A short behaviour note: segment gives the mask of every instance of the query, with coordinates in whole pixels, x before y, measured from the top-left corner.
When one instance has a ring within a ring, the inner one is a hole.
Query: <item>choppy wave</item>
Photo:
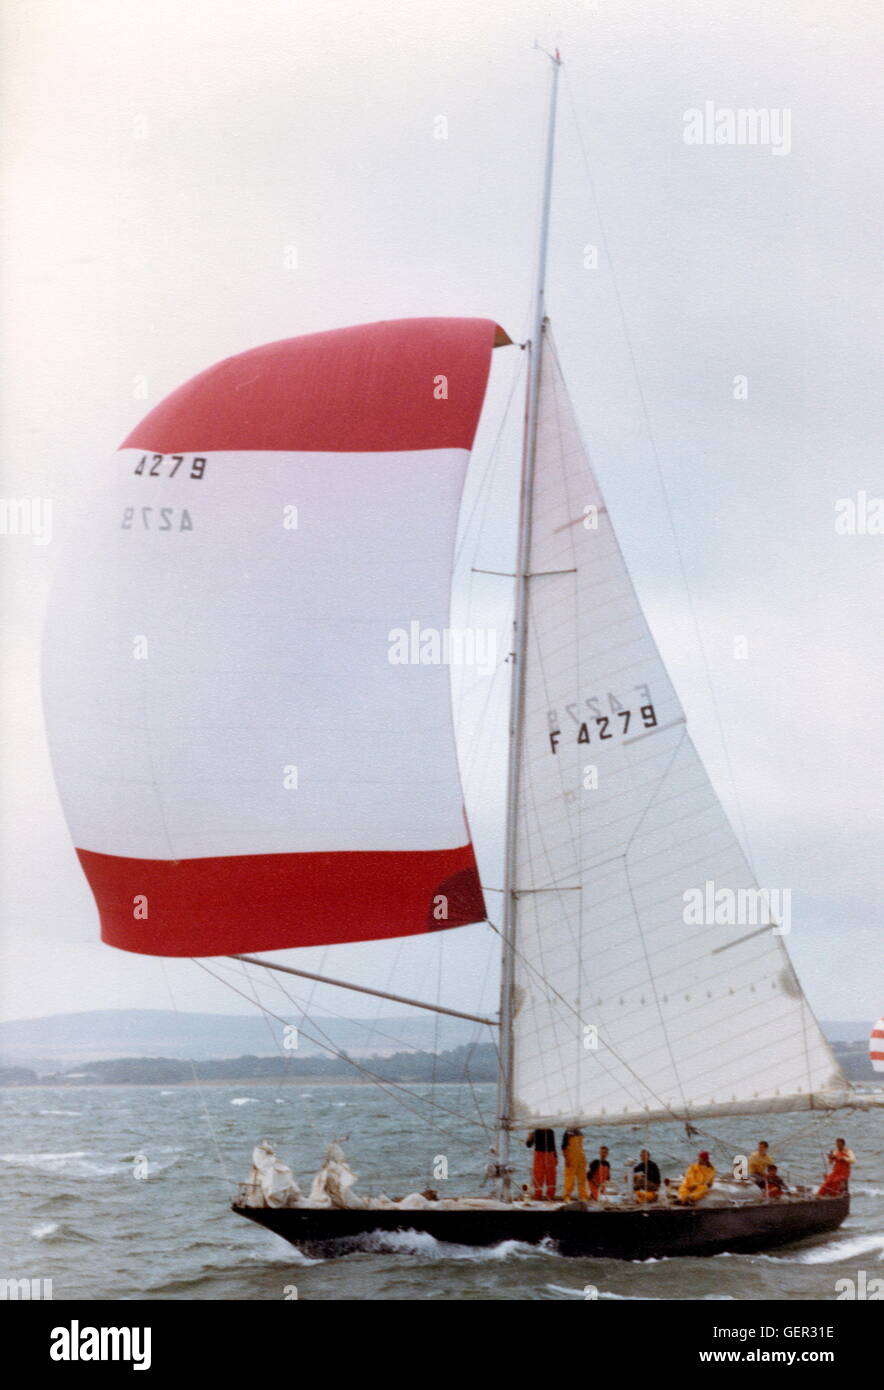
[[[252,1269],[256,1264],[262,1269],[290,1270],[294,1268],[308,1268],[324,1263],[320,1258],[310,1257],[293,1247],[283,1255],[270,1255],[265,1251],[250,1251],[236,1252],[225,1259],[205,1260],[199,1269],[189,1276],[182,1276],[148,1286],[144,1293],[148,1297],[165,1298],[180,1295],[194,1294],[203,1285],[227,1276],[236,1276],[247,1262]]]
[[[228,1201],[247,1172],[252,1146],[262,1136],[248,1104],[275,1105],[271,1136],[277,1151],[302,1177],[317,1170],[327,1143],[346,1122],[331,1115],[334,1108],[350,1108],[348,1153],[363,1189],[418,1192],[431,1176],[419,1169],[424,1155],[404,1149],[373,1088],[305,1085],[274,1096],[274,1086],[243,1093],[241,1081],[196,1092],[171,1087],[163,1098],[181,1097],[173,1107],[156,1106],[161,1088],[93,1088],[74,1114],[72,1090],[0,1094],[4,1108],[17,1116],[0,1156],[11,1249],[32,1262],[42,1254],[48,1273],[69,1277],[83,1298],[282,1299],[284,1284],[297,1284],[301,1299],[512,1298],[584,1302],[587,1284],[597,1286],[599,1302],[618,1301],[833,1297],[833,1281],[860,1268],[884,1273],[884,1149],[872,1117],[858,1116],[851,1125],[850,1142],[863,1157],[863,1170],[851,1184],[854,1201],[849,1219],[835,1232],[763,1253],[628,1262],[574,1259],[512,1239],[481,1249],[442,1242],[424,1232],[377,1232],[359,1242],[336,1242],[307,1256],[272,1233],[231,1214]],[[774,1116],[768,1123],[773,1144],[810,1170],[819,1162],[811,1140],[786,1141],[802,1120]],[[484,1159],[467,1137],[456,1155],[457,1191],[479,1192]],[[148,1158],[148,1181],[134,1181],[132,1159],[141,1152]],[[449,1093],[469,1108],[472,1094],[454,1085]],[[492,1110],[492,1086],[478,1092]],[[56,1118],[77,1119],[77,1124],[59,1127]]]
[[[43,1116],[54,1116],[75,1117],[79,1116],[82,1112],[64,1109],[40,1109],[39,1114]]]
[[[56,1153],[48,1152],[10,1153],[0,1154],[0,1162],[32,1172],[36,1171],[55,1177],[97,1178],[131,1174],[135,1154],[114,1158],[89,1151],[78,1150]],[[151,1158],[148,1153],[149,1176],[158,1174],[173,1166],[177,1159],[169,1158],[164,1161]]]
[[[54,1221],[46,1221],[35,1224],[31,1229],[30,1233],[34,1239],[43,1242],[54,1243],[72,1241],[95,1243],[93,1237],[66,1223]]]
[[[600,1301],[604,1300],[627,1301],[661,1301],[658,1297],[647,1295],[627,1295],[605,1290],[596,1290],[594,1295],[586,1292],[594,1287],[590,1285],[580,1288],[563,1286],[548,1282],[545,1287],[555,1294],[583,1301]]]
[[[90,1157],[89,1151],[78,1150],[55,1153],[51,1152],[0,1153],[0,1162],[13,1166],[55,1174],[69,1174],[79,1171],[94,1170],[96,1166]],[[114,1172],[114,1164],[105,1171]]]
[[[659,1296],[644,1294],[625,1294],[599,1289],[592,1293],[595,1286],[589,1284],[582,1287],[573,1287],[563,1286],[553,1283],[548,1283],[544,1286],[555,1294],[584,1301],[669,1301]],[[699,1301],[736,1301],[733,1294],[704,1294]]]
[[[763,1262],[784,1265],[814,1265],[839,1263],[875,1253],[879,1260],[884,1260],[884,1232],[863,1234],[831,1241],[786,1255],[770,1255],[759,1253],[746,1257],[753,1262]],[[739,1258],[734,1255],[722,1255],[715,1258]]]
[[[321,1257],[309,1257],[293,1245],[290,1250],[285,1254],[277,1256],[268,1257],[266,1251],[255,1250],[247,1252],[246,1258],[250,1260],[260,1262],[262,1266],[270,1266],[277,1265],[281,1267],[286,1267],[293,1264],[307,1267],[327,1263]]]
[[[876,1252],[879,1260],[884,1260],[884,1231],[854,1236],[799,1252],[795,1257],[796,1262],[803,1264],[820,1264],[833,1263]]]
[[[348,1249],[376,1253],[414,1255],[435,1261],[460,1260],[478,1263],[496,1263],[515,1258],[527,1258],[558,1257],[553,1244],[533,1245],[513,1239],[504,1240],[493,1246],[475,1247],[440,1241],[429,1233],[414,1230],[398,1231],[376,1230],[347,1242]]]

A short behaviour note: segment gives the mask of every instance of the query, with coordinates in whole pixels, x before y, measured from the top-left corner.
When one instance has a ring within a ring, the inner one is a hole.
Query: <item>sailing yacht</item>
[[[459,503],[494,352],[519,351],[499,325],[484,318],[421,318],[361,325],[275,342],[219,362],[158,404],[96,473],[82,521],[58,576],[45,630],[44,700],[54,771],[78,856],[97,902],[103,941],[119,949],[159,956],[228,957],[312,979],[326,978],[267,958],[267,951],[447,931],[488,920],[459,772],[448,667],[437,661],[391,661],[391,632],[447,630]],[[374,1231],[417,1230],[464,1245],[553,1241],[563,1253],[631,1258],[764,1248],[837,1228],[850,1210],[847,1195],[817,1198],[805,1189],[777,1199],[721,1188],[700,1205],[537,1202],[515,1190],[512,1138],[540,1128],[642,1126],[797,1111],[820,1112],[882,1103],[848,1086],[797,982],[769,896],[760,891],[698,755],[637,597],[577,425],[546,315],[545,284],[560,58],[553,54],[538,271],[527,386],[511,651],[508,754],[499,1014],[489,1018],[349,982],[330,982],[488,1025],[499,1041],[498,1133],[491,1168],[495,1194],[390,1202],[356,1197],[339,1182],[336,1199],[268,1201],[245,1191],[233,1209],[305,1248],[345,1247]],[[687,900],[754,904],[751,925],[689,920]]]

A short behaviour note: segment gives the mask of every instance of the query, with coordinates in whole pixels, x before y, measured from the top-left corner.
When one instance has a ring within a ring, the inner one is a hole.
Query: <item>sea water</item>
[[[720,1172],[766,1137],[787,1180],[819,1183],[834,1136],[844,1135],[857,1156],[849,1219],[836,1233],[768,1253],[628,1262],[567,1258],[511,1240],[490,1249],[459,1248],[409,1231],[367,1239],[364,1249],[337,1258],[309,1259],[278,1237],[231,1212],[229,1203],[247,1176],[253,1143],[268,1138],[306,1190],[329,1141],[338,1140],[359,1178],[355,1191],[399,1197],[430,1185],[441,1194],[490,1193],[481,1180],[488,1156],[496,1088],[490,1085],[414,1085],[402,1092],[348,1084],[239,1084],[218,1085],[17,1087],[0,1090],[0,1167],[4,1196],[0,1278],[30,1279],[57,1299],[197,1299],[526,1300],[585,1299],[680,1300],[837,1299],[848,1284],[870,1288],[884,1273],[884,1126],[881,1113],[777,1116],[698,1122],[702,1135],[687,1139],[682,1125],[586,1130],[585,1147],[590,1157],[603,1142],[611,1149],[613,1178],[622,1182],[625,1165],[647,1146],[666,1176],[676,1177],[700,1147],[709,1149]],[[514,1154],[521,1181],[528,1179],[531,1154],[517,1137]]]

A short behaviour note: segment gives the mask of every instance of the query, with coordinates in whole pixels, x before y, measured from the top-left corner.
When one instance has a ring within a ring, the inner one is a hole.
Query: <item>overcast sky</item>
[[[627,559],[712,778],[766,886],[793,889],[791,953],[817,1016],[872,1021],[884,1010],[882,926],[882,535],[835,532],[838,499],[884,496],[881,234],[883,13],[877,2],[592,0],[354,3],[322,0],[4,0],[2,62],[4,220],[2,496],[53,499],[52,543],[0,535],[3,584],[2,1016],[11,1018],[91,1008],[142,1007],[246,1011],[248,1005],[189,962],[133,957],[100,945],[93,901],[77,865],[52,782],[39,706],[38,653],[45,600],[78,481],[166,393],[214,360],[272,339],[373,319],[432,314],[487,315],[522,339],[528,325],[549,64],[531,44],[560,45],[565,59],[548,305],[572,395]],[[430,939],[289,954],[327,972],[487,1011],[495,1006],[494,938],[477,926]],[[789,147],[685,144],[685,111],[707,104],[789,112]],[[479,563],[507,567],[517,442],[506,432]],[[486,878],[498,883],[496,764],[471,765],[471,810]],[[472,479],[481,476],[520,355],[499,351]],[[315,1005],[353,1015],[379,1012],[369,1001],[320,990]],[[479,586],[472,620],[501,621],[500,593]],[[471,749],[475,688],[462,722]],[[734,658],[735,637],[746,636],[748,658]],[[735,400],[735,377],[747,378],[748,397]]]

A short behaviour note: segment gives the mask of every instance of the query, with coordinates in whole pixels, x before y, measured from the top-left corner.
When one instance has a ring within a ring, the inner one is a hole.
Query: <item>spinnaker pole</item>
[[[510,708],[503,894],[502,949],[500,1009],[500,1064],[498,1094],[498,1127],[497,1168],[500,1180],[500,1195],[504,1201],[512,1200],[509,1145],[513,1105],[513,1046],[514,978],[518,901],[517,862],[518,809],[525,694],[525,659],[528,618],[528,586],[530,570],[532,504],[537,438],[538,405],[545,319],[545,282],[553,169],[560,56],[557,51],[549,56],[552,70],[533,323],[531,335],[521,479],[515,589],[514,640],[511,658]]]
[[[495,1028],[499,1026],[498,1019],[456,1010],[437,1003],[422,1001],[383,990],[357,984],[249,955],[241,954],[232,954],[227,958],[274,971],[381,998],[413,1007],[473,1022],[479,1023]]]

